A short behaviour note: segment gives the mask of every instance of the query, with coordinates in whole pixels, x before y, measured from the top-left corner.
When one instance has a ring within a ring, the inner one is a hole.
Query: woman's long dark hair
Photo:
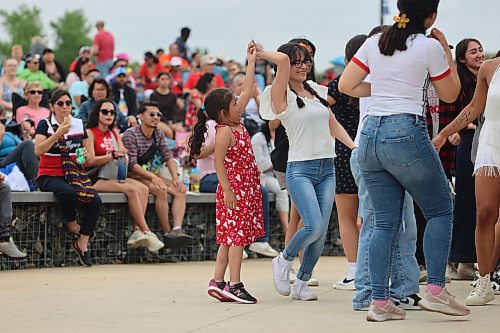
[[[82,65],[86,64],[86,63],[90,62],[90,59],[85,57],[80,57],[77,61],[74,71],[83,82],[84,78],[83,76],[82,78],[82,74],[81,69]]]
[[[202,75],[198,81],[195,87],[197,90],[204,94],[208,91],[208,87],[210,83],[213,79],[215,75],[212,73],[206,73]]]
[[[305,60],[313,61],[307,49],[299,44],[292,43],[288,43],[280,46],[276,51],[286,54],[289,58],[292,63],[302,58]],[[308,84],[307,80],[302,82],[304,89],[306,90],[318,99],[325,106],[329,109],[329,103],[323,98]],[[305,106],[304,102],[301,97],[299,97],[295,91],[291,87],[290,89],[297,95],[296,99],[299,109]],[[277,66],[275,64],[275,71],[277,70]]]
[[[345,47],[345,57],[348,62],[353,58],[356,53],[366,40],[368,38],[367,35],[361,34],[355,36],[348,41]]]
[[[317,82],[316,77],[316,72],[315,68],[314,57],[316,52],[316,48],[314,44],[309,40],[305,38],[301,38],[299,37],[300,38],[295,38],[289,41],[289,43],[299,44],[299,45],[303,44],[310,48],[312,52],[311,51],[310,58],[311,56],[312,65],[307,75],[307,80],[312,80],[313,82]]]
[[[398,28],[398,22],[396,22],[387,30],[382,33],[379,42],[379,47],[380,51],[383,55],[392,56],[396,50],[401,51],[405,51],[407,48],[407,40],[410,35],[417,34],[425,34],[425,30],[424,21],[438,10],[439,0],[397,0],[397,6],[399,10],[399,16],[405,14],[409,21],[404,28]]]
[[[471,38],[467,38],[462,40],[456,45],[455,52],[455,59],[457,68],[457,72],[459,76],[461,84],[461,88],[465,96],[467,105],[471,101],[475,91],[477,81],[477,77],[470,71],[465,62],[465,56],[470,42],[476,42],[482,47],[481,43],[477,39]]]
[[[204,106],[197,111],[197,116],[198,120],[193,129],[193,133],[189,138],[188,144],[189,154],[189,161],[193,161],[200,155],[202,147],[205,141],[205,137],[207,130],[207,121],[210,119],[219,122],[219,115],[222,110],[226,116],[228,114],[233,95],[229,89],[219,88],[220,89],[215,89],[208,94],[205,99]]]
[[[108,127],[111,132],[115,126],[115,123],[117,114],[117,108],[115,103],[110,99],[103,99],[101,100],[100,100],[95,103],[93,108],[88,117],[87,124],[87,129],[98,127],[100,110],[103,104],[106,103],[111,103],[115,112],[113,119],[113,121]]]

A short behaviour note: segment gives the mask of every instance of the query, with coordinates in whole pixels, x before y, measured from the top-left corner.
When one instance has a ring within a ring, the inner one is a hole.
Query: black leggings
[[[63,177],[51,176],[42,176],[38,179],[40,190],[47,192],[53,192],[59,202],[63,212],[64,217],[67,222],[76,221],[76,209],[79,206],[83,214],[83,220],[81,224],[80,234],[90,236],[93,232],[95,228],[102,204],[100,196],[96,194],[93,200],[89,203],[82,203],[78,200],[76,192],[73,187],[70,186]]]

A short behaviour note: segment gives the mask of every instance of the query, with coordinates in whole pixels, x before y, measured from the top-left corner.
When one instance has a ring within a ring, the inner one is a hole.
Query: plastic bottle
[[[127,159],[125,155],[121,156],[120,156],[117,161],[118,168],[117,179],[118,182],[121,183],[125,182],[127,178]]]
[[[186,189],[186,191],[189,191],[190,189],[190,179],[189,170],[186,168],[185,167],[182,171],[181,178],[182,183],[185,185]]]
[[[200,174],[199,169],[195,168],[194,167],[191,171],[191,179],[190,177],[191,183],[191,191],[197,193],[201,192],[200,191]]]
[[[77,163],[82,165],[86,163],[85,162],[84,149],[82,148],[77,148],[76,151],[76,161]]]

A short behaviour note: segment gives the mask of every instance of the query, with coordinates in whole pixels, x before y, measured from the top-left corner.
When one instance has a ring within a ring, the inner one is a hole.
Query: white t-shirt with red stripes
[[[407,40],[407,51],[397,51],[391,56],[386,56],[380,53],[378,44],[381,34],[368,38],[351,60],[371,75],[371,96],[366,115],[381,116],[400,114],[413,114],[424,116],[426,111],[427,93],[430,82],[440,80],[451,73],[444,50],[440,43],[432,38],[428,38],[422,34],[411,35]]]

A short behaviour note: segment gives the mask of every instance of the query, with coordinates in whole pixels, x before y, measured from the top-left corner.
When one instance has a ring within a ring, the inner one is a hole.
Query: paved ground
[[[365,321],[366,312],[355,312],[350,309],[351,292],[332,290],[331,284],[342,275],[345,267],[345,259],[338,257],[322,257],[315,272],[321,284],[316,290],[320,299],[316,302],[299,302],[281,296],[274,290],[271,279],[271,263],[269,259],[253,259],[244,261],[243,276],[248,290],[259,299],[259,303],[254,305],[219,303],[207,296],[206,287],[213,270],[213,262],[199,262],[147,265],[109,265],[90,268],[66,268],[0,272],[0,293],[1,301],[0,322],[1,332],[221,332],[329,332],[366,332],[369,328],[373,332],[426,332],[499,332],[500,296],[489,306],[473,308],[470,317],[452,317],[419,311],[408,312],[406,320],[381,323],[369,323]],[[469,290],[467,282],[455,281],[448,285],[450,291],[463,301]]]

